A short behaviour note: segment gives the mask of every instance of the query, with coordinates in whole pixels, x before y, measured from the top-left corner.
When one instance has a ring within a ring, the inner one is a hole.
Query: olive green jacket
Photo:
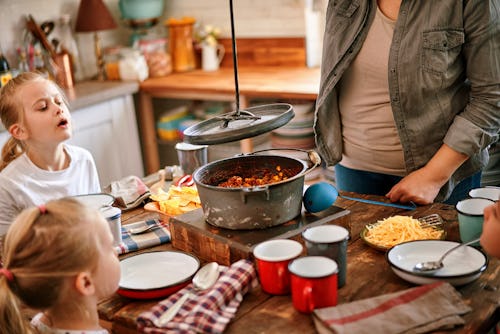
[[[444,143],[453,149],[470,157],[454,174],[449,181],[441,190],[435,201],[445,200],[458,182],[482,169],[488,162],[488,146],[498,140],[500,123],[500,0],[402,0],[389,55],[388,74],[391,105],[403,149],[407,173],[423,167]],[[342,154],[342,136],[338,100],[338,83],[343,73],[353,60],[363,44],[376,11],[376,0],[330,0],[327,11],[322,63],[320,92],[316,103],[315,122],[314,126],[318,151],[329,166],[340,161]]]

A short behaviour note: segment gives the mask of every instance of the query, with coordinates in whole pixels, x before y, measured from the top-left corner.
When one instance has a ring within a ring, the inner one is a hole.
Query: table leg
[[[156,172],[160,167],[159,154],[156,133],[154,113],[152,99],[151,95],[144,93],[139,93],[139,106],[140,132],[142,144],[146,175]]]

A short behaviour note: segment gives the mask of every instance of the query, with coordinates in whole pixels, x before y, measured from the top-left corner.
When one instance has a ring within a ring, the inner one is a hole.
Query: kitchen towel
[[[470,307],[464,303],[460,295],[451,284],[444,282],[438,282],[384,295],[326,308],[316,309],[313,314],[316,328],[320,334],[327,333],[335,333],[339,334],[350,333],[365,334],[372,333],[375,327],[378,332],[387,334],[396,333],[425,333],[433,331],[449,329],[455,326],[464,324],[464,320],[459,316],[470,311]]]
[[[117,254],[122,254],[141,249],[150,247],[169,242],[171,241],[170,231],[169,233],[168,225],[157,219],[153,219],[149,220],[128,224],[122,226],[122,241],[116,248]],[[139,228],[145,226],[153,225],[157,223],[160,227],[141,234],[133,235],[129,232],[130,229]]]
[[[150,194],[150,190],[146,185],[140,178],[136,176],[131,175],[118,180],[113,182],[103,190],[115,197],[115,204],[119,206],[123,210],[127,210],[132,209],[140,205],[148,198]]]
[[[166,299],[153,306],[151,310],[140,314],[137,320],[138,325],[137,329],[143,333],[183,333],[187,334],[198,333],[223,333],[227,325],[233,318],[246,292],[257,285],[256,271],[251,260],[240,260],[227,267],[220,267],[220,276],[215,285],[204,291],[195,292],[192,283]],[[153,322],[165,312],[180,298],[188,292],[196,294],[196,298],[191,298],[186,301],[172,320],[160,328],[155,326]]]

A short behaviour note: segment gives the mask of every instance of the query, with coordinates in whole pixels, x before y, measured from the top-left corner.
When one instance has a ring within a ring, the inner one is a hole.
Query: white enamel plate
[[[416,284],[426,284],[438,281],[446,281],[453,285],[457,286],[466,284],[471,282],[478,278],[487,267],[488,263],[487,257],[484,253],[473,247],[467,246],[461,248],[449,254],[443,261],[444,267],[433,273],[421,273],[413,271],[413,267],[419,262],[432,261],[438,260],[446,251],[459,244],[457,242],[440,240],[420,240],[403,243],[393,247],[386,253],[386,258],[395,274],[403,279]]]
[[[145,253],[126,258],[120,262],[121,270],[121,278],[119,284],[118,293],[129,298],[144,299],[158,298],[167,296],[179,290],[188,284],[201,265],[199,260],[195,257],[186,253],[177,251],[162,251]]]

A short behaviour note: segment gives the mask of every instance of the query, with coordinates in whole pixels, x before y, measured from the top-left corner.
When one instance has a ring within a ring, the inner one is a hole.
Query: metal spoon
[[[443,268],[443,262],[444,258],[452,252],[464,246],[465,246],[479,242],[480,238],[479,238],[471,240],[465,243],[460,244],[454,247],[453,247],[444,253],[439,260],[435,261],[430,261],[417,263],[414,267],[413,271],[423,273],[431,273]]]
[[[208,289],[214,285],[219,277],[219,265],[215,262],[210,262],[201,268],[195,275],[192,280],[193,286],[196,294],[196,292]],[[172,319],[178,312],[182,306],[188,299],[196,296],[197,295],[190,292],[188,292],[181,297],[164,313],[158,318],[153,321],[157,327],[162,327]]]

